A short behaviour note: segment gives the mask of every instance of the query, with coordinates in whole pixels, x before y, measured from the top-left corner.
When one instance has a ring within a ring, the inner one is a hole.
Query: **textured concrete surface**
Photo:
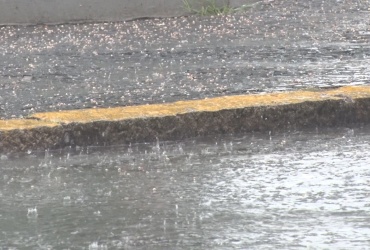
[[[6,152],[53,149],[68,146],[74,147],[79,146],[104,145],[160,140],[171,140],[218,134],[263,131],[272,133],[283,130],[289,131],[313,127],[348,126],[352,124],[365,123],[370,122],[370,87],[342,87],[342,88],[323,91],[302,91],[222,97],[193,101],[184,101],[167,104],[158,104],[105,109],[91,109],[41,113],[37,113],[30,117],[31,121],[25,120],[6,120],[0,121],[0,152]]]
[[[108,21],[121,21],[140,18],[153,17],[172,17],[182,15],[189,14],[185,8],[182,0],[107,0],[102,1],[94,0],[65,0],[61,1],[55,0],[31,0],[4,0],[0,2],[0,25],[11,24],[46,24],[69,23]],[[223,6],[226,4],[232,7],[237,7],[242,5],[256,2],[256,0],[215,0],[216,6]],[[207,0],[188,0],[197,9],[207,4]]]

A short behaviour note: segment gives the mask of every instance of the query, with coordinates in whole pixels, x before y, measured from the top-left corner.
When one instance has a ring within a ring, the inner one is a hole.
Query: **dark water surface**
[[[293,132],[279,135],[253,134],[196,139],[178,142],[163,142],[118,146],[110,148],[93,148],[29,154],[18,158],[2,155],[0,162],[0,249],[326,249],[367,249],[370,244],[370,144],[370,127],[360,128],[345,128],[321,131]]]

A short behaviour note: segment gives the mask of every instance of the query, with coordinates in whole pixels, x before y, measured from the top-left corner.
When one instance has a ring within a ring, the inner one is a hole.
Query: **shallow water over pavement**
[[[369,245],[370,231],[369,174],[370,127],[360,128],[346,128],[318,131],[293,132],[275,135],[261,134],[249,134],[197,139],[178,142],[163,142],[117,146],[109,148],[94,148],[38,153],[29,152],[27,156],[18,157],[1,155],[0,164],[0,245],[6,249],[246,249],[364,249]]]
[[[289,0],[277,1],[259,1],[261,6],[241,14],[207,17],[186,17],[142,20],[120,23],[104,23],[69,25],[4,26],[0,28],[0,118],[20,117],[36,112],[66,109],[121,106],[175,101],[254,92],[290,90],[299,88],[328,87],[369,84],[370,42],[369,0],[321,0],[301,1]]]

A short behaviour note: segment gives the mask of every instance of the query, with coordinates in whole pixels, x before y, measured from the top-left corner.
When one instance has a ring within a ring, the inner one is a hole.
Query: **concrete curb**
[[[41,150],[80,146],[107,145],[158,140],[173,140],[206,135],[260,131],[287,131],[312,127],[346,126],[354,123],[370,123],[370,86],[354,86],[328,90],[303,90],[299,91],[236,96],[229,96],[193,101],[182,101],[173,103],[135,106],[114,108],[75,110],[55,112],[37,113],[26,119],[0,120],[0,153],[17,152],[23,152],[29,150]]]

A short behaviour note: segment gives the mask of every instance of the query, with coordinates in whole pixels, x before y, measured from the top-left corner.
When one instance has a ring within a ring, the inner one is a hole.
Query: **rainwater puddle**
[[[266,134],[248,134],[197,139],[178,142],[163,142],[118,146],[110,148],[95,148],[39,153],[16,158],[2,156],[0,162],[0,245],[6,249],[219,249],[362,249],[369,247],[370,231],[370,184],[369,155],[370,127],[352,129],[346,128],[321,131],[295,132],[270,136]]]
[[[286,0],[252,0],[258,4],[249,11],[228,15],[201,17],[196,16],[137,20],[130,22],[20,26],[0,26],[0,119],[24,117],[37,112],[106,107],[117,107],[210,98],[219,96],[266,92],[287,91],[311,88],[330,88],[343,86],[366,85],[370,83],[370,37],[369,0],[312,0],[308,1]]]

